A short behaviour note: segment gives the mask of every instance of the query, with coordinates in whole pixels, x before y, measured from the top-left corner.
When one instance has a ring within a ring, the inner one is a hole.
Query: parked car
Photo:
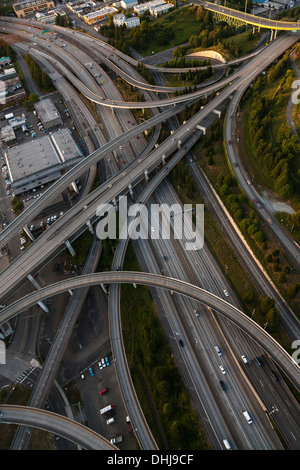
[[[108,393],[108,388],[105,388],[99,392],[101,396],[102,395],[106,393],[107,391]]]
[[[95,375],[92,367],[89,367],[89,371],[91,376],[94,376]]]

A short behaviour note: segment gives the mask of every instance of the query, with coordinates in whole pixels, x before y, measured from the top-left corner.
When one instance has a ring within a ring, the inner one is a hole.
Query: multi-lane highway
[[[124,283],[140,284],[158,287],[169,290],[194,299],[208,306],[215,311],[224,316],[242,329],[266,350],[276,363],[280,364],[281,368],[293,383],[296,388],[300,390],[300,368],[287,352],[262,328],[255,322],[241,311],[229,303],[213,294],[198,287],[187,283],[181,280],[171,278],[151,273],[110,271],[112,272],[99,273],[84,275],[58,282],[52,285],[49,285],[26,296],[21,299],[16,301],[0,312],[0,316],[1,322],[6,321],[38,302],[43,300],[48,297],[77,288],[99,284]]]
[[[125,185],[121,186],[118,190],[110,192],[108,191],[112,189],[109,184],[102,188],[97,194],[98,195],[103,194],[104,189],[105,201],[109,202],[112,200],[134,182],[138,181],[142,178],[145,171],[151,170],[161,159],[163,155],[167,156],[176,148],[178,148],[178,140],[185,141],[191,133],[191,129],[195,129],[195,126],[212,112],[214,111],[214,107],[210,107],[207,114],[203,113],[194,120],[191,120],[185,127],[182,133],[178,131],[174,136],[169,138],[165,146],[163,145],[160,146],[160,153],[152,152],[151,157],[145,166],[142,165],[143,162],[139,159],[138,163],[140,167],[136,176],[130,177],[127,181],[126,176],[132,173],[134,166],[128,165],[128,171],[122,171],[117,177],[115,181],[118,182],[119,179],[124,178]],[[73,226],[75,231],[88,220],[92,218],[95,212],[96,205],[92,207],[96,196],[96,192],[90,199],[83,202],[81,207],[76,208],[74,212],[70,211],[69,217],[65,218],[64,223],[67,219],[72,222],[73,217],[76,217],[76,222]],[[64,240],[60,238],[59,229],[60,225],[56,224],[55,229],[49,230],[47,231],[48,241],[55,240],[54,245],[49,246],[49,253],[54,252],[56,248],[64,242]],[[219,106],[236,88],[232,88],[227,95],[223,95],[219,102],[217,99],[212,105]],[[22,268],[21,266],[22,273],[19,278],[20,283],[21,282],[26,269],[24,263]],[[37,246],[36,254],[42,249],[38,247],[38,239],[32,246]],[[33,264],[29,267],[33,270],[37,269],[38,264]],[[84,214],[83,218],[79,218],[81,210]],[[16,275],[16,270],[14,269],[11,271]],[[16,269],[20,260],[17,260]],[[270,63],[274,57],[270,57]],[[45,259],[47,258],[47,254],[45,252]],[[246,86],[246,81],[238,84],[244,83]],[[251,69],[249,67],[248,72],[249,73]],[[284,47],[288,47],[286,43]],[[264,66],[266,66],[266,62],[264,62]],[[262,62],[259,67],[262,67]],[[66,237],[69,234],[65,233]],[[87,206],[83,211],[86,204]],[[33,254],[34,250],[30,253]],[[44,243],[46,238],[44,237]],[[28,251],[29,254],[30,249]]]

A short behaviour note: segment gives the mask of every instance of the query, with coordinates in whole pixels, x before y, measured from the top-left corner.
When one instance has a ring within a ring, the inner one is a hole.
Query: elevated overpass
[[[79,423],[64,416],[44,410],[31,407],[16,405],[4,405],[0,404],[0,423],[16,424],[28,426],[45,430],[56,434],[73,442],[86,450],[111,450],[115,451],[119,449],[112,444],[103,437],[91,429]]]
[[[300,25],[299,21],[295,22],[291,22],[278,20],[274,20],[261,17],[257,16],[220,5],[217,4],[199,0],[194,0],[192,3],[195,5],[199,5],[212,12],[217,15],[217,14],[226,21],[227,20],[233,20],[233,21],[251,25],[255,27],[273,30],[276,31],[281,31],[300,32]]]
[[[146,285],[149,287],[157,287],[181,294],[204,304],[233,323],[244,331],[268,353],[298,390],[300,390],[300,368],[289,354],[283,349],[279,343],[254,321],[241,311],[224,300],[213,294],[189,283],[184,281],[156,274],[140,272],[111,271],[84,275],[79,276],[62,281],[49,285],[26,296],[16,301],[4,309],[0,313],[0,323],[7,321],[39,302],[49,297],[71,290],[88,286],[114,283],[116,284],[129,283],[141,285]]]

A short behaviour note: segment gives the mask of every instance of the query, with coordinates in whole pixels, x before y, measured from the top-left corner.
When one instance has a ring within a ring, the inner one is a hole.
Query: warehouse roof
[[[58,111],[53,102],[49,99],[43,99],[34,105],[37,112],[40,118],[43,123],[47,122],[51,122],[51,121],[56,119],[56,118],[60,117],[60,115]]]

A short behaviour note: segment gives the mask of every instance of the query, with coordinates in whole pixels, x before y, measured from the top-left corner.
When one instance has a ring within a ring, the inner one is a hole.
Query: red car
[[[231,140],[230,141],[229,139],[228,144],[231,144]]]
[[[99,392],[100,394],[101,395],[102,395],[108,391],[108,389],[106,388],[104,389]]]

